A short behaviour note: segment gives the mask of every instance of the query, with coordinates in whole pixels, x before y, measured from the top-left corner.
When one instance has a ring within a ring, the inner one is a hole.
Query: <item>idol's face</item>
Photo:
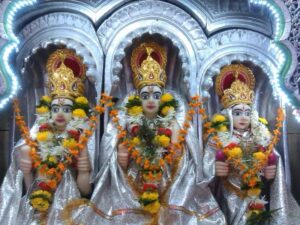
[[[243,104],[237,104],[239,105],[235,105],[232,109],[233,123],[234,128],[240,130],[247,130],[250,126],[251,109],[249,105]]]
[[[54,99],[51,103],[51,117],[54,122],[54,124],[58,130],[64,130],[72,118],[72,109],[73,103],[71,100],[63,98],[56,98],[58,99]]]
[[[162,95],[162,89],[159,87],[154,85],[152,86],[147,86],[143,87],[140,91],[140,95],[139,95],[142,102],[143,111],[145,116],[151,118],[157,115],[159,109],[160,99]]]

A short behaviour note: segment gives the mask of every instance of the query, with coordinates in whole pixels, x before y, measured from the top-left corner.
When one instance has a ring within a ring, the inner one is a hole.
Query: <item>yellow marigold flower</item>
[[[161,146],[165,148],[169,146],[170,142],[170,138],[165,135],[161,135],[158,137],[158,141]]]
[[[263,117],[259,117],[259,122],[260,122],[265,125],[268,125],[268,121],[264,118]]]
[[[36,190],[38,191],[34,191],[31,195],[31,197],[39,196],[43,196],[44,198],[51,199],[52,195],[50,192],[43,190]]]
[[[46,131],[40,131],[42,132],[38,132],[36,136],[37,141],[41,142],[45,142],[50,140],[54,137],[53,136],[52,132]]]
[[[255,159],[258,161],[266,161],[267,160],[267,156],[262,152],[257,152],[253,153],[254,160]]]
[[[41,99],[42,100],[48,103],[52,102],[51,101],[51,98],[48,96],[42,96]]]
[[[75,109],[72,114],[73,114],[74,118],[75,117],[83,118],[87,116],[84,110],[82,109]]]
[[[87,98],[86,98],[82,96],[81,97],[77,97],[75,100],[76,103],[81,104],[88,104],[88,102]]]
[[[40,114],[48,113],[49,112],[49,108],[46,106],[40,106],[42,107],[37,107],[36,110],[37,113]]]
[[[224,125],[219,126],[217,129],[219,132],[224,132],[228,131],[227,127]]]
[[[229,157],[234,158],[241,158],[242,156],[242,151],[240,147],[235,147],[231,149],[229,149],[228,153],[227,153]]]
[[[152,214],[154,214],[158,212],[160,208],[160,203],[157,201],[154,202],[150,204],[148,204],[142,208],[145,208],[143,209],[151,213]]]
[[[173,96],[169,93],[166,93],[162,95],[160,101],[163,103],[168,102],[172,100],[173,100]]]
[[[170,106],[167,106],[163,107],[163,109],[161,111],[164,116],[169,115],[167,114],[171,113],[175,111],[174,107]]]
[[[226,121],[226,117],[223,115],[219,114],[215,114],[212,118],[211,122],[212,121],[214,123],[218,122],[222,122]]]
[[[139,96],[135,95],[132,95],[128,97],[128,101],[134,100],[135,98],[140,99]]]
[[[63,147],[66,148],[70,148],[71,149],[76,147],[77,143],[73,138],[69,138],[71,139],[64,139],[62,143]]]
[[[160,195],[156,192],[151,192],[147,191],[143,193],[141,197],[142,199],[153,200],[157,200],[159,196]]]
[[[134,106],[128,109],[128,114],[131,116],[136,116],[142,113],[143,111],[142,106]]]
[[[135,146],[141,145],[140,144],[141,142],[139,138],[137,137],[135,137],[131,140],[131,144]]]
[[[31,199],[30,202],[33,207],[34,208],[38,210],[39,211],[44,212],[48,210],[49,206],[49,202],[46,200],[42,198],[33,198],[35,199]]]
[[[261,189],[259,188],[252,188],[247,191],[247,195],[252,197],[257,196],[259,196],[261,192]]]
[[[50,162],[56,164],[57,163],[57,159],[56,156],[51,156],[48,158],[48,162]]]

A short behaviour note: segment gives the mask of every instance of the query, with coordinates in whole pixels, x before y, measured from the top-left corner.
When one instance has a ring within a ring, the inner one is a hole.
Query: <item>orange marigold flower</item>
[[[112,122],[116,123],[119,122],[119,118],[115,117],[113,119],[112,117]]]
[[[178,132],[180,132],[180,134],[187,135],[187,131],[188,130],[182,129]]]
[[[183,128],[189,128],[190,127],[190,123],[188,122],[184,122],[183,126],[185,127]]]
[[[142,159],[140,156],[138,157],[137,158],[136,163],[139,164],[141,163]]]
[[[150,166],[150,161],[146,159],[144,162],[144,169],[148,169]]]
[[[250,178],[250,180],[248,182],[248,186],[251,187],[255,187],[257,183],[257,181],[255,177],[254,177]]]
[[[95,107],[95,111],[96,111],[101,114],[102,113],[106,112],[105,111],[105,108],[101,106],[96,105],[98,106]]]
[[[114,109],[112,110],[111,110],[109,114],[111,117],[119,115],[118,114],[118,110]]]
[[[48,186],[53,190],[55,190],[57,186],[57,181],[53,179],[51,181],[50,179],[47,183]]]
[[[59,171],[64,171],[65,169],[65,167],[63,163],[59,163],[58,166],[58,168],[61,170]]]
[[[159,165],[162,167],[164,167],[165,163],[163,159],[159,159]]]
[[[197,94],[196,96],[192,96],[191,99],[194,101],[199,101],[200,98]]]
[[[136,158],[139,154],[139,151],[138,150],[134,150],[131,155],[132,158]]]
[[[114,102],[109,102],[106,104],[109,108],[110,107],[114,106]]]

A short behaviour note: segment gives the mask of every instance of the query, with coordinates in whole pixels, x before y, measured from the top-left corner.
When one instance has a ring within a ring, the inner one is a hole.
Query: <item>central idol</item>
[[[80,213],[74,213],[76,222],[89,221],[89,224],[124,224],[128,225],[161,224],[191,225],[198,224],[225,224],[225,219],[207,185],[203,180],[202,167],[202,150],[192,127],[186,131],[185,141],[180,140],[186,116],[186,105],[182,98],[174,92],[166,92],[164,89],[167,78],[165,70],[167,61],[165,49],[155,43],[143,43],[132,51],[131,64],[133,75],[133,80],[136,90],[133,95],[128,95],[119,106],[124,110],[119,113],[118,120],[127,134],[121,138],[119,133],[120,127],[116,126],[113,120],[109,122],[101,144],[100,163],[102,167],[97,177],[98,179],[91,200],[98,209],[85,209]]]

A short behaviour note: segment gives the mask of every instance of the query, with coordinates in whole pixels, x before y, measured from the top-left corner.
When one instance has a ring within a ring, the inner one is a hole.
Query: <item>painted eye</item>
[[[54,106],[54,107],[51,108],[51,112],[56,113],[60,112],[59,111],[59,107]]]
[[[145,100],[149,99],[149,94],[147,93],[142,93],[141,95],[141,99]]]
[[[240,116],[241,114],[241,112],[240,111],[237,111],[233,112],[233,115],[236,116]]]
[[[66,113],[70,113],[72,111],[71,107],[63,107],[63,112]]]
[[[161,98],[161,94],[159,93],[154,93],[153,96],[154,99],[159,100]]]
[[[246,111],[245,114],[245,116],[249,117],[251,115],[250,111]]]

